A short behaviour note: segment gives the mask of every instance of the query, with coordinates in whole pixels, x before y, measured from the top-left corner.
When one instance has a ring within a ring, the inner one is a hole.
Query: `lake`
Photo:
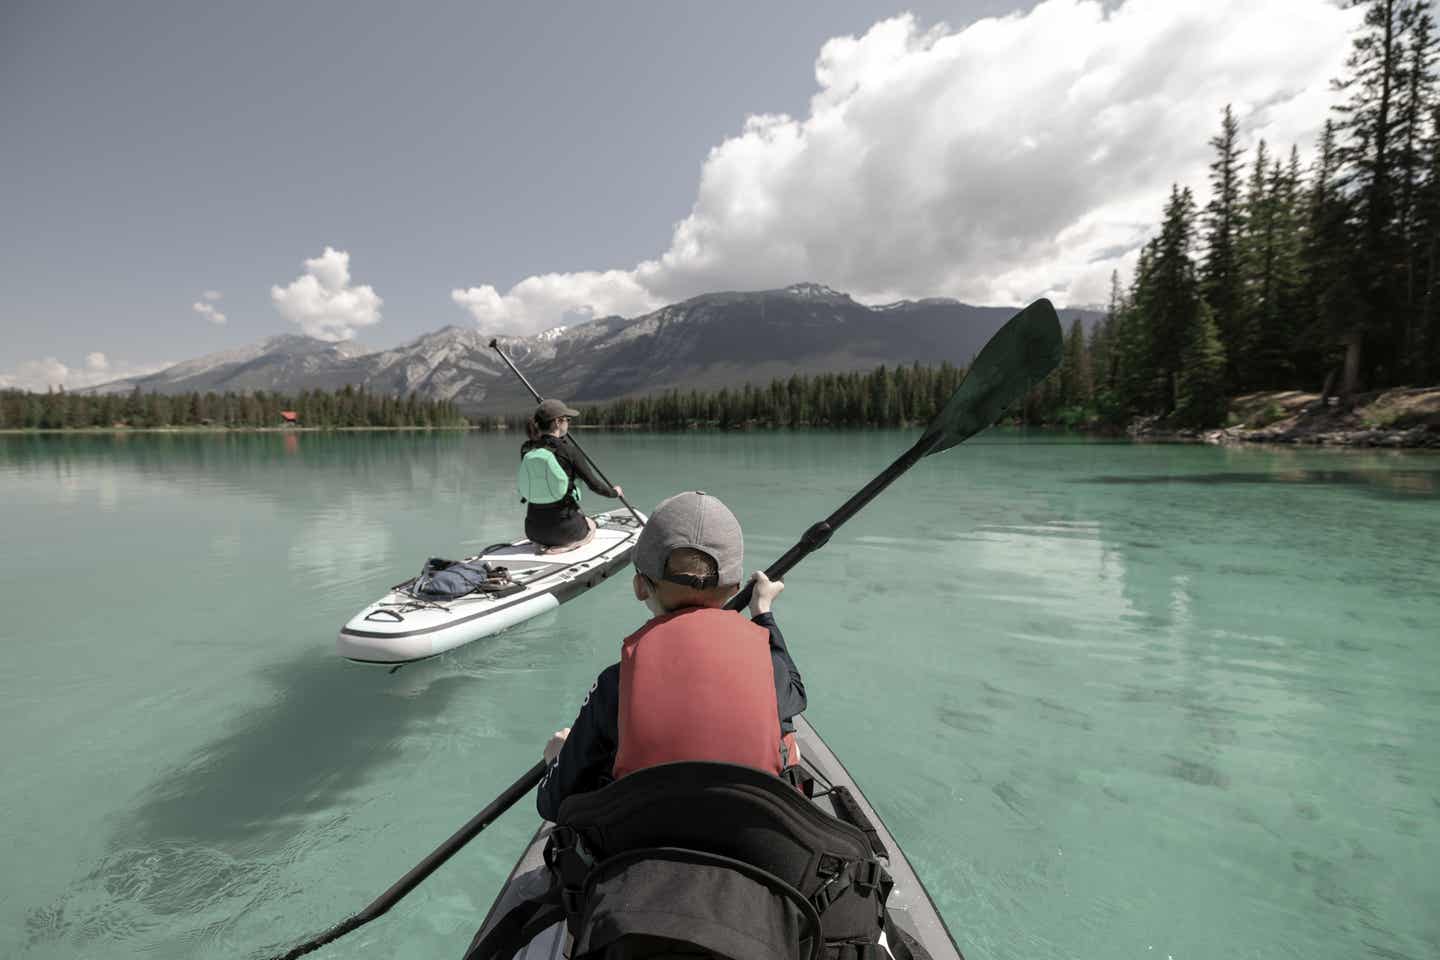
[[[992,430],[915,468],[793,572],[775,610],[810,692],[810,716],[901,841],[968,958],[1429,958],[1440,955],[1440,460],[1427,454],[1134,444]],[[379,432],[0,437],[0,715],[4,776],[0,780],[0,956],[31,958],[266,958],[360,910],[535,762],[550,731],[569,724],[592,679],[644,617],[622,578],[513,630],[395,673],[338,659],[333,635],[350,615],[433,556],[457,557],[518,534],[522,508],[513,489],[519,437],[492,434]],[[748,568],[764,566],[907,447],[913,432],[580,434],[582,443],[642,510],[677,490],[701,488],[726,500],[745,525]],[[389,913],[315,957],[459,957],[538,818],[524,800]]]

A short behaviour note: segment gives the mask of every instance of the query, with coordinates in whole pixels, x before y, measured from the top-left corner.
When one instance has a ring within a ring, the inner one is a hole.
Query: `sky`
[[[1127,277],[1175,182],[1208,199],[1206,168],[1224,105],[1233,103],[1247,147],[1261,138],[1309,164],[1360,15],[1333,0],[1099,0],[772,3],[600,2],[386,4],[367,0],[226,4],[6,0],[0,17],[0,387],[86,386],[289,332],[386,348],[452,323],[492,333],[530,333],[597,315],[636,315],[703,292],[821,282],[869,303],[942,295],[982,304],[1020,305],[1044,294],[1063,307],[1104,303],[1113,270]]]

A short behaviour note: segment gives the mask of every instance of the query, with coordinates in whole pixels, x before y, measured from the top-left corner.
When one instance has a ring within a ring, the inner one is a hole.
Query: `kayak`
[[[609,578],[627,566],[643,524],[626,510],[595,515],[596,535],[584,545],[562,553],[545,553],[528,539],[489,546],[478,555],[458,561],[430,561],[422,574],[390,589],[386,594],[357,613],[340,629],[336,643],[338,655],[353,661],[395,665],[425,659],[494,634],[553,609]],[[457,597],[431,592],[430,575],[447,572],[469,592]]]
[[[855,803],[846,811],[833,801],[834,793],[823,795],[819,789],[811,802],[826,813],[854,823],[871,836],[871,845],[895,882],[885,907],[913,960],[964,960],[959,949],[924,886],[897,843],[843,765],[803,716],[793,718],[802,765],[821,787],[844,786]],[[543,876],[544,852],[553,824],[546,822],[537,830],[491,907],[476,939],[507,914],[514,905],[536,892],[537,877]],[[560,960],[568,955],[569,936],[563,923],[557,923],[539,932],[526,947],[515,954],[515,960]],[[892,949],[882,938],[882,943],[893,956],[904,956],[903,949]]]

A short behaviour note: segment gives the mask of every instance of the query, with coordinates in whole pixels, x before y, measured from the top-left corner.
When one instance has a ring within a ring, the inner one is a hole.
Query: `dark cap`
[[[720,500],[702,491],[680,493],[661,502],[650,515],[637,541],[632,560],[636,570],[653,581],[671,579],[664,576],[666,563],[672,551],[682,548],[696,549],[714,559],[719,575],[717,584],[694,584],[691,577],[674,581],[692,586],[734,585],[740,583],[743,576],[743,540],[740,524],[733,514]]]
[[[537,408],[534,415],[536,419],[542,422],[552,421],[561,417],[579,417],[579,412],[570,408],[560,399],[544,399]]]

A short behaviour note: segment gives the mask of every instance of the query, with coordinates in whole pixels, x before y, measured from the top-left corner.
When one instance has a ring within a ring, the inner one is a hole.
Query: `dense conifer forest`
[[[960,383],[964,371],[951,365],[917,366],[880,367],[870,373],[795,375],[758,387],[748,384],[741,388],[708,392],[671,390],[657,395],[623,398],[606,404],[582,407],[580,422],[588,426],[640,426],[656,429],[681,429],[691,426],[717,426],[723,429],[745,426],[793,427],[798,426],[899,426],[930,420]]]
[[[252,393],[194,393],[174,395],[141,392],[138,388],[128,395],[89,395],[56,391],[41,394],[12,390],[0,391],[0,429],[133,428],[191,427],[252,428],[283,426],[289,423],[282,415],[283,410],[295,414],[295,426],[333,428],[364,427],[467,427],[467,421],[449,402],[371,393],[347,386],[340,391],[301,391],[297,396],[259,391]]]
[[[1199,211],[1189,187],[1175,184],[1167,201],[1160,233],[1146,244],[1128,289],[1114,279],[1107,318],[1092,332],[1068,331],[1065,368],[1028,403],[1029,413],[1119,421],[1159,414],[1178,426],[1215,426],[1223,422],[1229,396],[1260,390],[1297,388],[1351,399],[1357,391],[1440,381],[1440,102],[1436,89],[1436,35],[1428,4],[1411,0],[1355,0],[1366,12],[1343,76],[1332,84],[1338,99],[1307,170],[1295,145],[1286,151],[1260,140],[1249,153],[1241,147],[1241,124],[1228,106],[1211,144],[1210,201]]]

